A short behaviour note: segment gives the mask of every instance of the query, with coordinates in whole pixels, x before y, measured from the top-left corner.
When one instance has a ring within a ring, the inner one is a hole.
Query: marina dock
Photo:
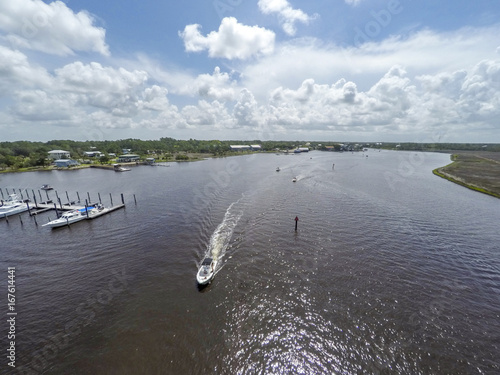
[[[42,192],[38,189],[38,199],[35,190],[31,190],[31,194],[29,194],[27,189],[23,190],[19,189],[12,189],[10,192],[9,189],[5,189],[7,196],[15,193],[26,206],[24,211],[10,216],[19,216],[21,223],[23,222],[21,216],[23,212],[27,212],[34,220],[38,226],[36,217],[40,214],[55,210],[57,217],[60,217],[61,213],[75,210],[79,210],[85,212],[88,207],[99,207],[91,212],[85,219],[91,220],[102,216],[125,207],[125,202],[123,194],[121,194],[121,204],[113,204],[113,199],[112,194],[109,194],[110,206],[105,206],[102,201],[101,196],[98,192],[98,201],[92,201],[89,192],[86,199],[81,200],[78,191],[76,194],[78,198],[74,201],[70,199],[68,192],[65,192],[67,198],[66,203],[62,203],[57,191],[53,190],[44,192],[46,199],[42,199]],[[3,201],[4,191],[0,187],[0,196]],[[9,216],[5,215],[4,217],[9,223]],[[136,205],[137,203],[134,193],[134,201]]]

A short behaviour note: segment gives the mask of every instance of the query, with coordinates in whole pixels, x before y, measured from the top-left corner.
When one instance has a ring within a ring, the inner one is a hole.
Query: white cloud
[[[3,107],[0,125],[2,134],[14,123],[18,129],[33,129],[41,125],[52,134],[58,129],[77,139],[94,137],[95,129],[99,129],[102,138],[134,134],[139,128],[141,137],[163,136],[166,129],[171,136],[207,138],[210,131],[223,131],[212,135],[216,138],[307,139],[423,140],[425,134],[428,141],[482,141],[499,142],[500,92],[500,61],[496,52],[499,27],[467,29],[441,34],[426,30],[406,38],[391,38],[379,43],[367,43],[357,48],[342,48],[312,40],[296,40],[280,46],[273,54],[248,62],[237,62],[238,73],[217,67],[210,73],[196,74],[183,70],[182,79],[173,78],[178,71],[160,66],[154,61],[139,57],[136,61],[115,61],[115,66],[76,61],[49,71],[33,62],[22,52],[0,46],[0,88],[5,89],[9,108]],[[434,57],[438,51],[443,51],[439,59]]]
[[[32,65],[28,60],[27,56],[19,51],[15,51],[0,45],[0,96],[3,96],[12,93],[16,87],[35,87],[46,84],[51,80],[45,69],[41,67]]]
[[[258,5],[261,12],[265,14],[277,14],[281,25],[283,29],[288,35],[293,36],[296,34],[296,23],[299,22],[307,24],[318,16],[316,15],[311,16],[299,9],[294,9],[287,0],[259,0]]]
[[[216,67],[212,75],[208,74],[200,74],[193,82],[193,93],[204,98],[215,99],[221,101],[227,101],[234,100],[236,95],[236,82],[232,80],[228,73],[221,73],[220,68]]]
[[[240,93],[238,101],[233,109],[233,115],[237,123],[241,126],[259,126],[258,104],[254,97],[252,93],[246,89],[243,89]]]
[[[260,100],[278,86],[295,87],[299,85],[307,78],[312,78],[317,82],[335,82],[344,76],[357,83],[358,90],[367,90],[394,65],[404,66],[411,77],[428,74],[435,75],[444,72],[453,72],[471,68],[477,63],[479,55],[483,59],[497,59],[496,49],[498,45],[497,35],[500,34],[500,24],[494,27],[473,29],[467,28],[445,33],[439,33],[429,30],[424,30],[404,38],[392,37],[377,43],[373,42],[364,44],[358,47],[342,47],[332,44],[326,44],[314,39],[298,39],[279,45],[274,53],[247,64],[241,68],[242,85],[248,88]]]
[[[199,30],[202,26],[195,24],[187,25],[183,32],[179,32],[180,37],[182,38],[187,52],[198,52],[208,50],[209,56],[214,57],[230,59],[245,59],[257,55],[268,54],[272,52],[274,48],[275,35],[272,31],[256,26],[249,26],[241,24],[233,17],[227,17],[222,20],[218,31],[212,31],[207,36],[203,36]]]
[[[94,20],[90,14],[84,11],[75,13],[62,2],[57,1],[47,4],[40,0],[17,0],[13,1],[0,1],[0,29],[7,33],[4,37],[13,47],[30,49],[57,55],[70,55],[77,51],[90,51],[97,52],[103,55],[109,55],[109,49],[105,42],[105,29],[93,25]]]

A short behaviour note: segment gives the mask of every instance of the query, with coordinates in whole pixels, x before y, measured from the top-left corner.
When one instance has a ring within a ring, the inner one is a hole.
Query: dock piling
[[[113,202],[112,195],[110,192],[110,196],[111,208],[113,206]]]
[[[41,195],[41,193],[39,189],[38,191],[40,199],[41,202],[43,199]]]
[[[82,201],[80,199],[79,192],[77,192],[77,194],[78,202]]]
[[[0,188],[0,192],[2,197],[2,201],[4,198],[4,196],[2,188]]]
[[[66,190],[65,194],[66,192],[66,196],[68,201],[68,205],[72,205],[71,204],[68,193]]]
[[[133,195],[134,199],[135,205],[137,205],[137,203],[135,194]]]
[[[126,204],[124,202],[124,196],[122,192],[121,195],[122,204]]]
[[[99,204],[100,202],[101,206],[102,204],[100,193],[98,193]]]
[[[91,202],[90,196],[89,192],[87,192],[88,200],[88,202]]]

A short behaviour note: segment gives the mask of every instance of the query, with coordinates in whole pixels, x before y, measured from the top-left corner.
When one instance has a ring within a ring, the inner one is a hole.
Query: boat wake
[[[211,256],[212,258],[217,260],[217,269],[215,270],[215,274],[220,270],[222,265],[221,261],[230,243],[231,238],[235,228],[243,213],[243,209],[238,204],[241,199],[232,203],[227,209],[222,222],[218,226],[211,236],[209,245],[207,251],[206,256]]]

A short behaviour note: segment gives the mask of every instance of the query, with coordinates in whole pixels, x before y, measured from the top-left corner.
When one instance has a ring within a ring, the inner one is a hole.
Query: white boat
[[[63,213],[59,218],[41,226],[47,226],[51,228],[55,228],[64,226],[69,225],[76,222],[87,219],[86,209],[89,213],[89,217],[95,209],[95,207],[86,207],[88,208],[78,209],[73,210]]]
[[[276,170],[278,173],[280,171],[280,167],[277,167]]]
[[[202,262],[199,269],[196,277],[198,284],[203,285],[210,283],[215,273],[215,271],[217,264],[217,260],[211,257],[206,257]]]
[[[113,166],[115,171],[118,172],[122,172],[129,171],[132,169],[128,168],[125,168],[123,167],[119,164],[114,164]]]
[[[45,184],[41,186],[41,189],[44,190],[53,190],[53,187],[47,184]]]
[[[0,217],[4,217],[20,213],[28,210],[27,203],[23,202],[24,201],[19,200],[16,194],[11,194],[7,200],[1,202],[0,209]]]
[[[296,182],[297,180],[297,179],[295,176],[292,180],[292,182]]]

